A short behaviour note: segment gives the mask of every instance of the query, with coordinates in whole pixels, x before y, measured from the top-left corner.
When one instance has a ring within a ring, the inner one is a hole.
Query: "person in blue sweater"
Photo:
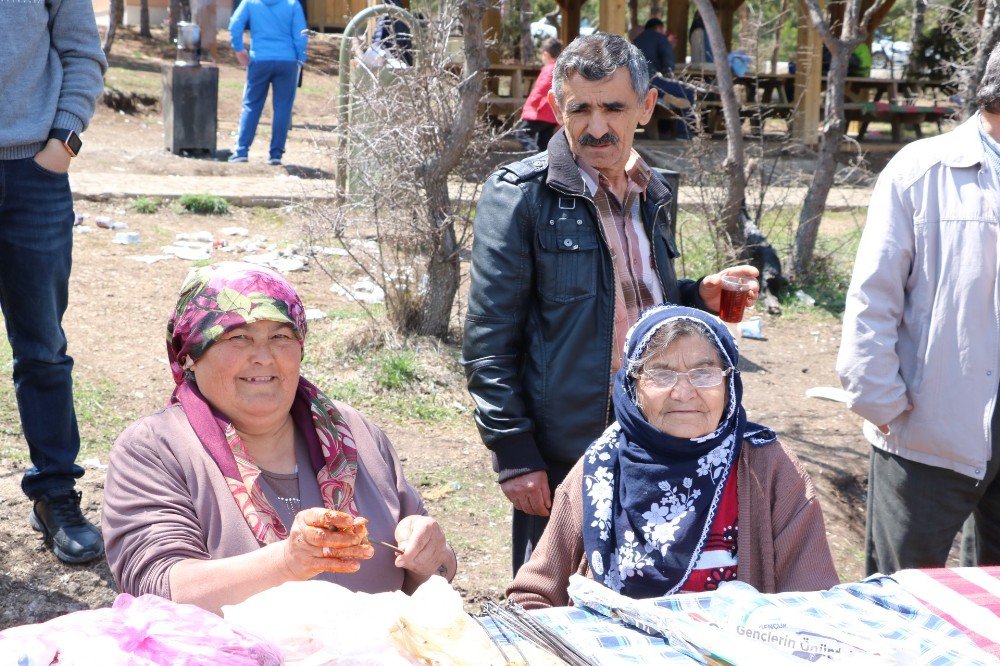
[[[232,15],[229,25],[232,47],[237,60],[248,69],[237,143],[229,162],[247,162],[249,150],[254,139],[269,87],[272,94],[273,121],[268,163],[280,166],[290,125],[299,69],[306,62],[307,28],[304,13],[298,0],[243,0]],[[248,54],[244,44],[244,32],[248,27],[251,34],[251,47]]]
[[[81,494],[74,486],[85,470],[75,463],[80,447],[80,436],[73,398],[73,360],[67,353],[67,339],[61,323],[68,305],[73,243],[73,199],[68,172],[74,157],[83,150],[82,134],[95,112],[96,100],[104,90],[103,75],[107,68],[91,0],[21,0],[0,2],[0,130],[0,307],[13,357],[13,383],[23,434],[32,461],[20,485],[33,506],[28,520],[60,560],[70,563],[89,562],[105,554],[100,531],[81,512]]]

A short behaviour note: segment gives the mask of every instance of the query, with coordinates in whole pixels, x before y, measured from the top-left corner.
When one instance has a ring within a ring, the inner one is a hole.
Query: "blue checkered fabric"
[[[915,598],[890,577],[877,575],[860,582],[840,585],[825,591],[766,595],[767,600],[778,606],[794,610],[797,615],[814,618],[817,625],[854,633],[863,628],[889,641],[898,642],[917,652],[920,657],[920,663],[929,666],[947,666],[955,664],[996,664],[995,660],[980,650],[958,629],[943,619],[931,613]],[[667,611],[688,613],[698,608],[710,617],[711,593],[692,595],[677,595],[652,602],[658,607]]]
[[[584,609],[568,607],[538,610],[532,613],[535,617],[597,663],[610,666],[641,664],[688,665],[693,663],[690,659],[669,646],[663,638],[646,634],[638,630]],[[525,640],[500,630],[489,618],[480,618],[494,640],[500,643],[510,659],[517,656],[516,648],[511,647],[512,642],[516,643]]]
[[[929,612],[894,580],[888,577],[877,575],[857,583],[840,585],[826,591],[761,595],[770,603],[793,612],[799,617],[807,617],[819,627],[876,636],[889,643],[906,647],[908,654],[918,655],[916,663],[931,666],[950,666],[954,664],[973,666],[997,665],[997,661],[978,648],[954,626]],[[708,663],[673,648],[661,637],[653,636],[589,610],[571,607],[533,611],[534,616],[600,665],[636,664],[683,664]],[[672,614],[689,618],[694,613],[712,619],[711,601],[713,593],[676,595],[646,602],[668,617]],[[508,644],[522,639],[503,634],[487,617],[482,621],[494,639],[505,645],[509,655],[516,654]]]

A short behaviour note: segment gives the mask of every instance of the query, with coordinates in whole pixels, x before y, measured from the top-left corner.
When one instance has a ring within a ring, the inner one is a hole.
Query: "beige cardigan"
[[[755,448],[746,441],[742,447],[737,469],[739,530],[738,535],[738,578],[765,593],[826,589],[839,583],[826,536],[822,513],[811,480],[793,453],[779,442]],[[592,578],[583,548],[583,517],[582,462],[578,462],[555,493],[550,521],[534,553],[507,589],[507,597],[529,609],[568,605],[568,578],[575,572]]]

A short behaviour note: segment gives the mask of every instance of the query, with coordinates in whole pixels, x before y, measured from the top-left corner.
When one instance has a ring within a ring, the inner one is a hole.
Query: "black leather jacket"
[[[501,482],[532,471],[547,469],[546,460],[574,463],[609,422],[611,353],[623,353],[612,349],[616,278],[612,260],[596,209],[561,129],[544,152],[500,168],[486,182],[475,215],[470,289],[463,345],[463,361],[470,391],[476,403],[475,418],[485,445],[494,452],[494,465]],[[655,264],[667,301],[707,309],[698,295],[698,282],[676,279],[672,260],[678,256],[673,236],[677,205],[662,172],[649,182],[641,207],[646,232],[652,243]]]

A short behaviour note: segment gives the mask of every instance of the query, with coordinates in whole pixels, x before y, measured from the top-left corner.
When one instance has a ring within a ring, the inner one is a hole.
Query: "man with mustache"
[[[548,100],[563,127],[551,139],[546,151],[498,169],[486,183],[475,215],[471,281],[463,346],[463,361],[481,435],[492,454],[501,488],[513,505],[513,572],[528,559],[547,522],[553,492],[589,444],[608,426],[611,378],[619,368],[626,332],[644,308],[668,301],[718,312],[722,273],[755,277],[759,274],[753,266],[738,266],[697,280],[677,279],[672,261],[679,255],[674,240],[674,195],[663,175],[650,168],[632,148],[636,128],[649,120],[656,101],[644,55],[623,37],[598,33],[576,39],[558,56]]]

